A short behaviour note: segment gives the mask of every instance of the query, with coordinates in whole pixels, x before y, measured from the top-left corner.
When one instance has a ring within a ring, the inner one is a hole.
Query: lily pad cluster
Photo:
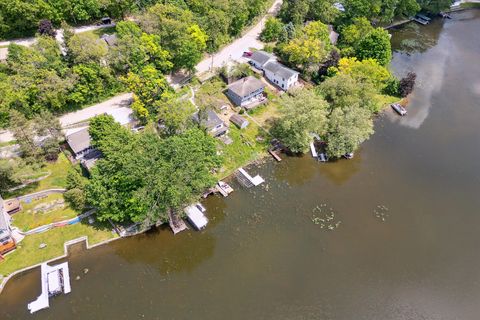
[[[312,211],[313,213],[312,218],[312,222],[317,225],[319,225],[321,229],[326,229],[324,230],[330,231],[334,230],[340,226],[341,222],[340,220],[335,220],[335,213],[332,207],[328,208],[326,204],[320,204],[319,206],[317,205]]]
[[[385,222],[388,217],[389,217],[388,212],[389,211],[388,207],[387,207],[383,205],[378,205],[373,211],[375,217],[383,222]]]

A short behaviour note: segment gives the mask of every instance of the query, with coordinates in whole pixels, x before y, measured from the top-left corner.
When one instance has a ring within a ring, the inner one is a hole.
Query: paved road
[[[28,46],[29,46],[33,45],[36,41],[37,40],[34,37],[28,38],[17,39],[5,41],[0,41],[0,45],[1,47],[10,45],[11,43],[15,43],[19,45]],[[73,28],[74,32],[76,33],[80,33],[88,31],[96,30],[115,26],[115,24],[110,24],[106,25],[91,25]],[[63,31],[62,29],[58,29],[56,38],[59,43],[63,43]]]
[[[75,112],[69,113],[64,115],[59,118],[61,124],[64,129],[77,123],[83,122],[97,115],[105,113],[109,113],[117,109],[124,108],[130,105],[133,97],[132,93],[126,93],[114,97],[103,102],[80,110]],[[8,131],[0,131],[0,142],[6,142],[13,141],[14,139],[13,135]]]
[[[213,62],[213,67],[220,67],[229,60],[241,60],[243,52],[249,48],[255,48],[259,49],[263,48],[263,44],[257,39],[263,29],[266,19],[270,16],[277,14],[282,4],[282,0],[276,0],[265,16],[252,28],[241,37],[222,49],[221,51],[214,55]],[[67,127],[73,124],[81,122],[100,114],[122,107],[128,106],[132,98],[132,93],[127,93],[112,98],[96,105],[60,117],[60,121],[63,127]],[[212,62],[211,57],[202,61],[196,66],[197,70],[197,74],[206,72],[210,69]],[[13,137],[10,132],[6,131],[0,132],[0,143],[5,142],[12,141]],[[110,26],[88,26],[76,28],[74,32],[84,32]],[[32,39],[19,39],[14,41],[20,44],[29,45],[33,44]],[[0,42],[0,46],[6,45],[10,42]]]
[[[119,108],[125,107],[130,105],[133,96],[132,93],[126,93],[114,97],[101,103],[80,110],[75,112],[69,113],[64,115],[59,118],[61,124],[63,128],[70,126],[70,125],[85,121],[96,116],[113,110]]]
[[[263,29],[266,20],[269,16],[276,15],[280,9],[283,0],[276,0],[265,16],[259,21],[259,23],[252,28],[244,35],[227,46],[213,56],[213,67],[215,68],[220,67],[229,60],[241,60],[243,52],[249,50],[249,48],[254,48],[259,49],[263,48],[263,43],[258,40],[258,37]],[[212,63],[212,58],[209,57],[200,62],[196,67],[197,71],[197,74],[203,73],[210,70]]]

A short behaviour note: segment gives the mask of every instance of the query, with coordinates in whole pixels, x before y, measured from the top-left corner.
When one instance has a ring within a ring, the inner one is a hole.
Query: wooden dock
[[[279,162],[282,161],[282,160],[278,154],[276,153],[275,149],[269,149],[268,151],[272,156],[275,160]]]
[[[184,221],[174,214],[173,213],[170,209],[169,212],[169,223],[170,227],[175,235],[180,232],[188,229],[188,228]]]

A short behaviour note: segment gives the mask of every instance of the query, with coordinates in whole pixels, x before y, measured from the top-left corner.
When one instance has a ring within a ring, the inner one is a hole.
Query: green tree
[[[76,169],[71,169],[67,174],[66,182],[66,187],[67,191],[63,195],[65,199],[70,205],[74,209],[80,211],[84,211],[86,204],[86,198],[85,189],[89,179],[84,178]]]
[[[278,40],[279,37],[283,30],[283,25],[281,21],[274,17],[270,17],[266,20],[264,28],[261,33],[259,38],[263,41],[268,42],[272,42]]]
[[[328,130],[325,137],[327,144],[326,150],[329,157],[333,157],[337,158],[348,153],[354,152],[362,142],[368,139],[371,134],[373,134],[373,122],[369,111],[356,105],[351,105],[344,108],[335,108],[330,115],[328,125]]]
[[[447,9],[451,6],[452,2],[451,0],[417,0],[422,9],[427,11],[431,13],[432,14],[437,14],[442,11]]]
[[[113,76],[110,69],[94,63],[87,64],[80,64],[76,65],[71,69],[76,80],[75,84],[69,95],[69,100],[76,105],[82,105],[100,100],[104,97],[109,96],[119,89],[119,83]]]
[[[376,28],[359,41],[355,51],[358,58],[362,60],[367,59],[373,59],[377,60],[380,64],[384,66],[390,63],[392,57],[392,53],[390,40],[390,36],[387,31],[380,28]]]
[[[103,61],[107,54],[108,50],[106,43],[103,41],[98,41],[94,34],[86,33],[79,33],[72,36],[69,40],[67,44],[70,53],[71,53],[74,64],[87,63],[94,63],[99,64]]]
[[[391,76],[390,72],[383,66],[379,64],[376,60],[372,59],[367,59],[360,61],[355,58],[342,58],[339,62],[338,68],[334,68],[334,70],[341,74],[349,75],[356,80],[364,83],[366,82],[370,83],[379,91],[383,90]]]
[[[327,121],[326,117],[328,105],[321,96],[317,95],[313,90],[300,90],[292,96],[284,95],[281,99],[281,118],[275,125],[273,129],[273,134],[283,142],[291,151],[296,153],[308,150],[310,142],[313,140],[312,133],[320,136],[325,133]]]
[[[183,132],[188,128],[191,122],[192,115],[195,111],[195,107],[188,101],[181,101],[173,97],[169,97],[162,101],[157,102],[158,120],[163,124],[165,128],[163,133],[169,136]]]
[[[123,80],[127,86],[135,95],[135,109],[143,111],[139,113],[145,118],[149,117],[156,114],[156,102],[164,98],[164,94],[171,90],[165,78],[157,69],[152,66],[147,66],[142,69],[140,73],[134,73],[130,72]],[[139,103],[136,103],[138,99]]]
[[[10,113],[10,129],[12,132],[16,141],[17,141],[20,146],[20,151],[23,158],[27,159],[27,163],[35,163],[38,159],[41,154],[41,150],[37,145],[35,141],[35,131],[33,128],[32,122],[26,119],[24,115],[13,109]]]
[[[328,27],[324,24],[318,21],[314,21],[307,24],[296,37],[285,44],[279,46],[280,55],[293,66],[299,66],[306,71],[311,67],[320,64],[327,56],[331,49],[331,44],[330,44]]]
[[[136,135],[121,127],[113,125],[113,119],[104,118],[94,124],[96,130],[108,134],[104,135],[92,135],[92,142],[104,153],[104,158],[98,161],[92,171],[92,175],[86,189],[87,201],[98,209],[97,215],[100,220],[110,219],[119,222],[129,221],[142,222],[146,225],[150,225],[158,220],[167,221],[169,212],[174,213],[190,202],[207,188],[214,184],[216,179],[210,172],[221,164],[216,152],[216,141],[199,130],[190,130],[182,134],[162,139],[154,132],[148,130]],[[103,125],[107,129],[100,129]]]

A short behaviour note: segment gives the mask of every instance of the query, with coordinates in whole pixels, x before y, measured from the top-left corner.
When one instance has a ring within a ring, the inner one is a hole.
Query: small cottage
[[[244,129],[245,128],[249,125],[249,121],[247,120],[243,117],[238,114],[234,114],[228,119],[240,129]]]
[[[70,134],[66,136],[66,140],[72,151],[76,160],[81,160],[86,155],[93,150],[91,143],[91,139],[89,133],[88,128],[85,128]]]
[[[289,89],[293,86],[298,82],[298,77],[299,73],[298,72],[284,66],[276,61],[271,61],[264,65],[264,73],[266,78],[279,87],[285,91]]]
[[[260,50],[253,52],[250,58],[250,64],[254,66],[256,68],[260,70],[264,70],[264,65],[271,61],[276,61],[276,57],[274,55],[264,51]]]
[[[193,116],[193,120],[207,129],[207,132],[214,137],[219,137],[227,133],[228,133],[228,128],[225,124],[213,110],[208,110],[205,115],[199,115],[199,112],[196,112]]]
[[[232,101],[235,105],[240,106],[245,106],[256,103],[265,99],[264,92],[265,86],[262,81],[252,76],[249,76],[236,81],[228,86],[227,95]]]

